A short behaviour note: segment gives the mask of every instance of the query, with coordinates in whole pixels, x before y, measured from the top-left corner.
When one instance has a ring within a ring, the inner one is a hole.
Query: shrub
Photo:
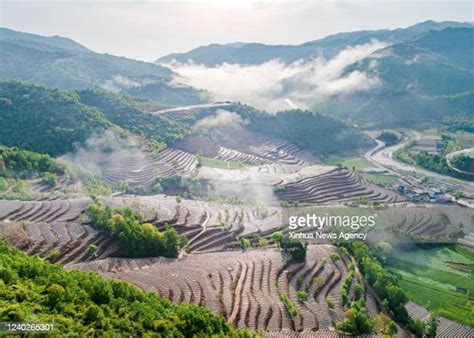
[[[344,320],[336,324],[336,328],[341,331],[347,334],[354,336],[365,334],[370,334],[373,330],[373,325],[367,312],[364,305],[364,301],[355,301],[350,304],[350,309],[346,311]]]
[[[281,297],[281,301],[282,301],[285,307],[289,314],[293,317],[297,316],[298,311],[297,310],[296,306],[292,303],[288,296],[289,295],[283,294]]]
[[[45,174],[41,181],[43,184],[49,187],[53,187],[56,185],[58,178],[56,174],[50,173],[46,173],[48,174]]]
[[[304,291],[297,291],[297,296],[300,301],[307,301],[308,299],[308,293]]]
[[[116,239],[123,254],[128,257],[143,257],[154,256],[177,257],[181,248],[185,246],[187,241],[185,237],[179,235],[174,228],[168,227],[162,232],[158,231],[152,224],[144,223],[141,215],[133,211],[129,208],[122,208],[112,209],[107,206],[103,207],[99,202],[87,206],[87,214],[91,221],[92,226],[99,230],[108,232]]]

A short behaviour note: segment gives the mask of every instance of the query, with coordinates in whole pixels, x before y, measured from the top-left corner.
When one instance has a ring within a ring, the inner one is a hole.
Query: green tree
[[[283,233],[281,231],[277,231],[272,234],[272,241],[280,247],[283,239]]]

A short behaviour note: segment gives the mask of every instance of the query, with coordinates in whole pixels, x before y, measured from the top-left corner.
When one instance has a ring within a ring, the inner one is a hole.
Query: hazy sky
[[[182,52],[202,45],[240,41],[276,44],[296,44],[323,37],[337,32],[370,29],[404,27],[427,19],[437,20],[474,21],[474,1],[457,2],[453,1],[346,1],[342,2],[330,1],[263,1],[259,2],[243,1],[178,2],[144,1],[125,2],[121,1],[51,1],[47,2],[33,1],[8,1],[0,0],[0,26],[43,35],[59,35],[71,38],[96,51],[146,60],[153,60],[163,55],[173,52]]]

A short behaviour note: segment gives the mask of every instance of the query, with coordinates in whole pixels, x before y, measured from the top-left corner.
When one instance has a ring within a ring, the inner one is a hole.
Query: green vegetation
[[[108,232],[117,240],[121,251],[127,257],[147,257],[154,256],[177,257],[180,249],[186,245],[186,237],[178,235],[177,231],[173,228],[169,227],[163,232],[158,231],[152,224],[144,223],[141,215],[133,211],[129,208],[121,208],[113,209],[108,206],[103,207],[97,200],[87,207],[87,214],[91,221],[93,227],[99,230]]]
[[[466,180],[474,181],[474,175],[471,175],[458,172],[450,167],[446,158],[446,155],[452,152],[457,151],[462,149],[462,146],[458,138],[448,135],[441,135],[442,143],[440,150],[440,154],[431,154],[425,151],[415,152],[411,151],[410,146],[404,148],[399,150],[394,153],[395,158],[399,160],[410,164],[414,164],[426,169],[442,174],[455,177]],[[460,166],[463,168],[468,169],[466,171],[472,170],[472,159],[453,158],[453,163],[454,167]]]
[[[327,165],[338,166],[344,167],[350,169],[354,168],[355,170],[359,170],[372,166],[372,164],[364,158],[362,157],[340,156],[336,156],[332,155],[332,156],[325,157],[322,162]]]
[[[0,176],[17,177],[26,178],[34,174],[51,174],[62,175],[65,171],[65,167],[54,160],[50,156],[29,151],[14,148],[10,148],[0,145],[0,161],[4,163],[0,163]]]
[[[280,298],[285,307],[285,308],[292,317],[296,317],[298,312],[296,307],[290,299],[287,294],[282,294]]]
[[[156,142],[163,148],[181,139],[186,133],[185,129],[173,121],[163,116],[154,115],[146,113],[129,97],[112,93],[97,89],[87,89],[79,92],[80,101],[86,105],[95,107],[101,111],[106,117],[110,121],[116,125],[135,134],[142,135],[148,139]]]
[[[9,322],[25,322],[54,323],[55,331],[52,336],[154,336],[177,337],[208,337],[212,336],[251,337],[255,335],[245,330],[237,330],[229,325],[224,318],[214,315],[209,309],[188,304],[175,305],[167,300],[162,300],[155,294],[141,291],[136,287],[124,282],[104,278],[94,273],[87,273],[79,271],[65,271],[62,266],[51,264],[36,257],[30,257],[6,244],[0,244],[0,321]]]
[[[459,114],[452,116],[446,116],[442,119],[442,123],[444,123],[449,128],[447,129],[454,132],[459,131],[463,131],[467,132],[474,133],[474,120],[471,114],[463,113],[465,114]]]
[[[474,174],[474,158],[467,156],[461,155],[457,155],[459,156],[454,156],[451,161],[451,165],[455,168],[459,169],[459,170],[467,172],[472,173]]]
[[[385,269],[383,267],[379,260],[373,256],[366,244],[357,242],[343,244],[353,255],[360,269],[368,283],[373,286],[376,293],[382,298],[385,305],[389,310],[392,318],[403,324],[407,324],[409,321],[409,317],[404,305],[407,299],[407,297],[397,283],[397,277]]]
[[[304,291],[297,291],[296,296],[297,294],[298,299],[301,301],[307,301],[308,299],[308,293]]]
[[[399,181],[399,177],[395,176],[396,175],[378,174],[367,174],[363,173],[362,175],[367,182],[378,185],[384,187],[390,186],[395,184]]]
[[[248,166],[243,163],[230,161],[226,161],[212,158],[203,156],[200,156],[199,160],[199,164],[202,166],[206,166],[215,168],[226,169],[242,169]]]
[[[340,289],[340,293],[342,305],[346,305],[348,302],[348,297],[354,276],[354,266],[352,265],[349,273],[346,277],[342,286]]]
[[[289,253],[293,262],[304,262],[306,258],[307,248],[307,243],[303,243],[299,241],[293,240],[282,240],[280,243],[281,248],[283,249],[285,253]]]
[[[439,247],[410,250],[406,249],[394,251],[387,261],[387,267],[399,275],[399,284],[409,299],[427,308],[431,311],[456,321],[470,326],[474,326],[471,314],[474,309],[474,301],[468,299],[468,293],[474,293],[474,285],[469,274],[469,266],[473,264],[474,260],[469,254],[466,256],[454,250],[463,250],[454,246],[453,248],[445,247]]]
[[[367,312],[365,308],[364,300],[360,300],[351,302],[350,307],[345,314],[345,319],[342,321],[337,323],[336,326],[337,330],[341,331],[352,336],[372,333],[373,329],[373,325]]]
[[[15,79],[63,89],[75,88],[80,89],[101,85],[112,90],[120,90],[131,85],[136,85],[144,79],[148,82],[168,79],[172,76],[170,70],[155,64],[138,61],[106,54],[98,54],[71,40],[59,37],[44,37],[32,34],[16,32],[5,28],[0,28],[0,62],[2,66],[0,73],[1,78]]]
[[[32,200],[35,195],[30,190],[25,180],[20,179],[8,178],[0,177],[0,199],[17,200]]]
[[[72,151],[74,143],[83,143],[95,132],[100,132],[111,125],[99,110],[82,104],[76,92],[72,91],[64,91],[32,85],[28,85],[13,81],[0,81],[0,109],[2,113],[0,117],[0,124],[2,128],[0,134],[0,144],[55,156]]]
[[[275,231],[272,235],[272,242],[276,244],[280,247],[282,246],[282,242],[283,238],[284,237],[283,232],[279,231]]]
[[[388,131],[383,131],[378,137],[377,135],[377,139],[385,143],[387,147],[398,143],[400,140],[399,136],[396,133]]]
[[[341,152],[354,153],[367,148],[372,144],[371,140],[355,129],[341,121],[321,114],[307,111],[297,110],[293,110],[283,111],[273,115],[260,112],[246,105],[236,105],[229,109],[239,114],[244,118],[249,121],[249,128],[254,131],[277,137],[286,139],[301,148],[308,150],[317,156],[341,153]],[[333,142],[336,136],[338,142]]]

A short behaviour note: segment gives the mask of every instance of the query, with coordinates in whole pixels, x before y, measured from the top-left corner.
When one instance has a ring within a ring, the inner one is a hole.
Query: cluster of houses
[[[409,198],[412,202],[433,203],[451,203],[456,201],[455,197],[438,189],[430,187],[416,187],[408,185],[398,185],[396,189],[400,194],[404,195]]]

